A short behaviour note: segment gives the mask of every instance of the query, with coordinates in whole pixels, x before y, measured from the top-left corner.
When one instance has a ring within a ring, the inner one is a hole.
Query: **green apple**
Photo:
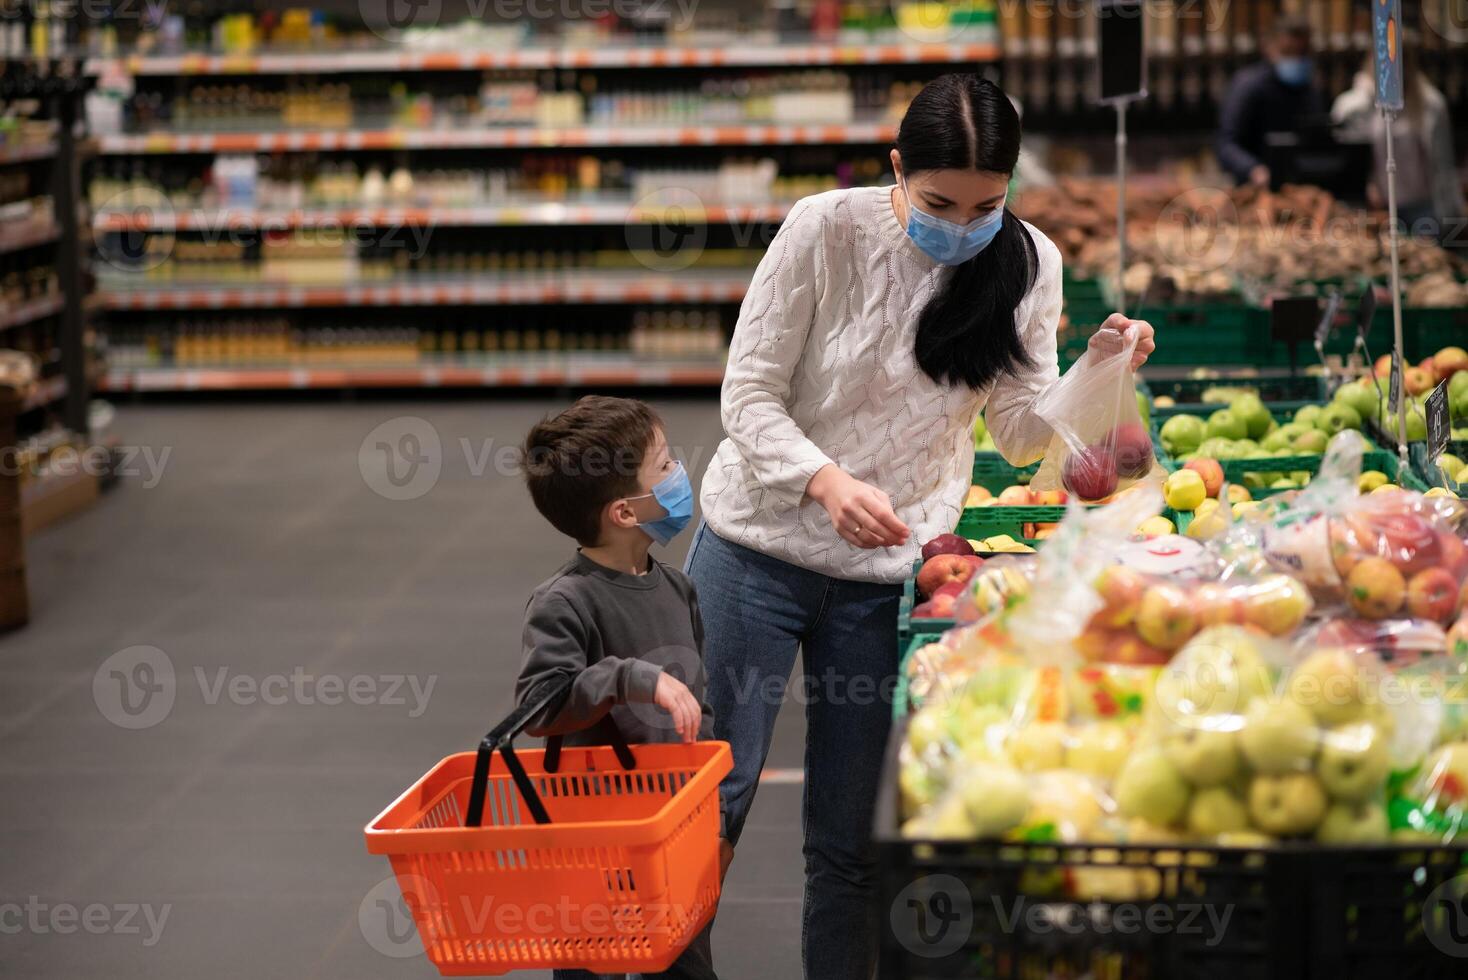
[[[1244,725],[1239,735],[1239,745],[1247,762],[1259,773],[1274,774],[1310,769],[1316,754],[1320,735],[1315,718],[1310,711],[1291,700],[1273,699],[1259,699],[1249,705],[1245,712]]]
[[[1273,418],[1257,394],[1244,394],[1235,399],[1229,406],[1229,411],[1235,416],[1243,420],[1246,427],[1246,435],[1251,438],[1258,438],[1268,431]]]
[[[1293,440],[1292,447],[1296,452],[1303,454],[1314,454],[1323,453],[1328,445],[1328,438],[1326,434],[1318,429],[1312,429],[1302,433]]]
[[[1362,419],[1376,417],[1379,404],[1379,396],[1372,382],[1359,380],[1342,385],[1335,393],[1333,400],[1337,403],[1351,407]]]
[[[1057,722],[1038,722],[1023,726],[1011,735],[1006,745],[1008,755],[1016,767],[1023,772],[1032,772],[1061,768],[1065,757],[1066,727]]]
[[[1257,775],[1250,784],[1248,798],[1249,815],[1253,824],[1267,833],[1283,836],[1308,833],[1316,828],[1324,817],[1328,804],[1327,796],[1318,779],[1312,774],[1305,772],[1294,772],[1277,775]]]
[[[1385,810],[1380,803],[1373,801],[1351,803],[1339,802],[1329,807],[1316,832],[1316,840],[1323,843],[1336,844],[1357,844],[1383,842],[1390,838],[1390,830]]]
[[[898,779],[899,788],[906,812],[913,813],[925,810],[938,800],[944,788],[944,782],[936,773],[934,767],[910,761],[901,766]]]
[[[1360,722],[1334,728],[1324,734],[1316,772],[1333,800],[1357,801],[1384,793],[1392,765],[1388,740],[1372,723]]]
[[[1153,702],[1165,718],[1175,726],[1190,728],[1218,727],[1207,720],[1223,716],[1242,715],[1249,703],[1267,695],[1273,688],[1272,678],[1258,647],[1256,636],[1251,630],[1235,625],[1213,625],[1205,628],[1188,641],[1157,678]]]
[[[1276,431],[1286,436],[1290,442],[1313,427],[1296,421],[1292,421],[1283,425]]]
[[[1188,784],[1177,771],[1159,746],[1150,746],[1133,753],[1119,772],[1114,787],[1115,799],[1122,814],[1143,819],[1156,825],[1173,825],[1183,817],[1188,803],[1190,792]]]
[[[1459,371],[1453,375],[1448,384],[1448,395],[1451,416],[1455,418],[1468,417],[1468,371]]]
[[[964,771],[958,792],[970,822],[972,835],[979,837],[993,837],[1004,833],[1021,824],[1030,808],[1031,796],[1026,778],[1013,768],[1000,764],[979,762],[970,766]]]
[[[1359,430],[1363,423],[1362,416],[1354,408],[1342,403],[1334,403],[1323,410],[1316,419],[1316,427],[1331,437],[1344,430]]]
[[[1262,451],[1260,445],[1251,438],[1245,438],[1234,441],[1233,448],[1237,458],[1248,458]]]
[[[1167,420],[1162,426],[1159,433],[1160,442],[1169,455],[1175,456],[1185,453],[1197,451],[1205,436],[1206,431],[1204,422],[1198,417],[1190,415],[1178,415]]]
[[[1298,410],[1291,421],[1304,427],[1314,427],[1318,416],[1322,410],[1321,406],[1317,405],[1307,405]]]
[[[907,742],[916,756],[923,757],[932,746],[944,744],[950,740],[947,724],[947,709],[936,705],[926,705],[913,715],[908,725]]]
[[[1150,429],[1151,421],[1150,413],[1151,409],[1147,396],[1142,391],[1136,391],[1136,399],[1139,415],[1144,426]]]
[[[1065,768],[1106,779],[1114,778],[1130,754],[1131,740],[1126,728],[1115,722],[1100,722],[1079,727],[1066,749]]]
[[[1294,668],[1287,685],[1288,699],[1307,708],[1322,726],[1332,728],[1368,718],[1368,684],[1363,677],[1357,660],[1340,648],[1328,648],[1315,652]]]
[[[1243,832],[1249,829],[1248,812],[1244,802],[1234,792],[1222,786],[1214,786],[1200,790],[1193,798],[1188,807],[1185,826],[1192,832],[1207,837],[1215,837],[1221,834]]]
[[[1228,439],[1218,438],[1207,438],[1199,445],[1197,451],[1197,455],[1220,460],[1236,458],[1234,442]]]
[[[1260,446],[1266,453],[1274,455],[1283,455],[1285,450],[1290,448],[1292,441],[1292,437],[1283,427],[1266,435],[1260,442]]]
[[[1169,734],[1164,740],[1163,745],[1169,759],[1181,775],[1195,787],[1212,787],[1226,782],[1238,772],[1240,762],[1235,732],[1197,728],[1183,728]]]
[[[1453,454],[1445,453],[1439,458],[1439,467],[1442,473],[1450,479],[1456,482],[1462,482],[1457,478],[1464,467],[1463,461]]]
[[[1244,419],[1237,416],[1227,409],[1222,409],[1214,412],[1209,416],[1206,427],[1206,434],[1208,438],[1223,438],[1233,440],[1242,439],[1248,437],[1248,429]]]

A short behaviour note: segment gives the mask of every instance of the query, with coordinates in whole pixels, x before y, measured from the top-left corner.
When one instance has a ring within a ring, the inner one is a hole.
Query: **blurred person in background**
[[[1215,152],[1222,166],[1241,184],[1249,183],[1268,188],[1271,175],[1264,159],[1268,134],[1298,131],[1308,118],[1325,114],[1325,102],[1322,93],[1315,87],[1310,26],[1304,18],[1290,16],[1278,20],[1264,47],[1267,60],[1240,70],[1232,79],[1221,113]]]
[[[1452,122],[1445,97],[1421,71],[1413,37],[1404,38],[1402,63],[1404,110],[1395,119],[1392,131],[1397,168],[1396,181],[1399,220],[1409,233],[1439,240],[1450,238],[1456,222],[1464,220],[1465,204],[1453,141]],[[1376,89],[1372,62],[1369,58],[1365,67],[1356,75],[1352,87],[1335,99],[1331,115],[1344,136],[1373,144],[1374,165],[1366,196],[1373,207],[1384,208],[1387,202],[1386,157],[1386,124],[1375,103]]]

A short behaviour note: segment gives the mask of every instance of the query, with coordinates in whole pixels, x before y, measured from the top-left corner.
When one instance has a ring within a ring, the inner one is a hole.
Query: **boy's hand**
[[[696,741],[702,718],[702,708],[686,684],[664,670],[660,675],[654,693],[654,703],[668,712],[681,739],[686,743]]]

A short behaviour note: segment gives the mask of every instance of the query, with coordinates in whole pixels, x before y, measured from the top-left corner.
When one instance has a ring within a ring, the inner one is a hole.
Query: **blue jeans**
[[[690,548],[687,570],[696,585],[705,632],[704,656],[716,737],[732,744],[733,768],[720,787],[730,842],[737,844],[755,794],[799,649],[807,720],[803,821],[806,880],[802,933],[804,976],[809,980],[864,980],[874,974],[878,931],[871,829],[884,752],[891,722],[891,700],[898,660],[896,629],[901,587],[836,579],[729,542],[700,523]]]

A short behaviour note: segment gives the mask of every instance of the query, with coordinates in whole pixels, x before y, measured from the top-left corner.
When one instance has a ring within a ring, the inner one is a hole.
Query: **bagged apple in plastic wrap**
[[[1309,838],[1323,843],[1348,844],[1388,840],[1391,831],[1386,808],[1390,776],[1419,763],[1423,753],[1421,731],[1434,732],[1432,693],[1398,696],[1407,689],[1387,671],[1373,653],[1330,647],[1293,652],[1288,645],[1246,627],[1219,626],[1198,634],[1159,678],[1149,732],[1124,765],[1112,790],[1121,814],[1222,843],[1258,843],[1267,840]]]
[[[1461,616],[1468,573],[1468,510],[1461,501],[1403,490],[1359,496],[1356,486],[1364,446],[1358,434],[1346,431],[1331,442],[1317,478],[1291,499],[1266,503],[1259,519],[1242,522],[1225,537],[1225,547],[1246,564],[1258,557],[1272,567],[1302,579],[1322,606],[1345,606],[1357,617],[1373,620],[1409,618],[1450,626]]]
[[[1062,489],[1081,500],[1091,502],[1104,500],[1121,490],[1146,480],[1160,484],[1165,474],[1155,459],[1150,430],[1141,420],[1131,363],[1138,338],[1134,329],[1127,330],[1122,351],[1105,357],[1088,352],[1071,370],[1036,400],[1035,413],[1051,425],[1054,435],[1042,463],[1029,487],[1042,491]]]

